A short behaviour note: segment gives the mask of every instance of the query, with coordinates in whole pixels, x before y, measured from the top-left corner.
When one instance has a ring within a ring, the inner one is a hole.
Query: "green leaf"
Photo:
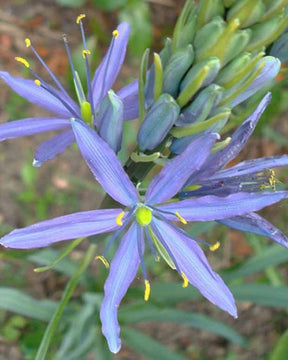
[[[67,284],[58,307],[47,327],[39,348],[37,352],[35,360],[45,360],[50,344],[59,322],[63,312],[79,281],[83,272],[87,269],[94,255],[96,249],[96,245],[90,245],[84,257],[73,275],[70,280]]]
[[[288,331],[287,329],[278,341],[273,351],[271,356],[267,359],[270,360],[285,360],[287,359],[288,349]]]
[[[259,272],[266,269],[269,266],[273,266],[278,265],[287,261],[288,261],[288,251],[283,251],[282,247],[278,245],[274,245],[269,247],[260,254],[258,254],[244,262],[237,268],[233,270],[223,273],[223,277],[226,281],[230,281],[236,279]]]
[[[83,6],[85,2],[85,0],[56,0],[56,3],[62,6],[66,6],[68,7],[75,8],[81,6]]]
[[[110,11],[124,7],[128,1],[129,0],[93,0],[93,3],[96,8],[98,8],[102,9],[106,11]]]
[[[224,337],[229,340],[237,344],[244,345],[246,344],[245,339],[232,328],[224,324],[205,315],[194,313],[183,311],[185,310],[171,308],[161,309],[157,307],[146,304],[136,307],[134,306],[127,306],[119,310],[119,318],[124,323],[136,323],[148,321],[162,321],[184,323],[192,327],[208,331]]]
[[[263,284],[251,284],[247,284],[235,285],[229,287],[234,296],[236,300],[241,301],[246,301],[254,303],[254,304],[263,305],[274,307],[280,307],[287,308],[288,291],[288,287],[281,286],[277,287]]]
[[[46,321],[50,321],[51,317],[57,306],[57,303],[49,300],[37,300],[27,295],[21,291],[16,289],[5,287],[0,287],[0,307],[5,310],[25,316],[31,318]]]
[[[155,356],[157,353],[157,360],[185,360],[185,358],[170,349],[169,349],[157,341],[140,332],[136,331],[135,329],[131,329],[126,327],[122,327],[121,334],[122,337],[129,347],[148,358],[148,359],[155,360]]]

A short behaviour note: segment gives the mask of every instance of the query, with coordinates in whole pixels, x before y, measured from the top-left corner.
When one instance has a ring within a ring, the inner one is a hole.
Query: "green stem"
[[[93,258],[96,249],[96,245],[92,244],[89,247],[86,253],[78,267],[76,271],[66,286],[59,305],[50,322],[47,328],[43,337],[39,348],[36,355],[35,360],[45,360],[48,350],[50,344],[63,312],[75,289],[79,281],[82,274],[86,270],[90,263]]]

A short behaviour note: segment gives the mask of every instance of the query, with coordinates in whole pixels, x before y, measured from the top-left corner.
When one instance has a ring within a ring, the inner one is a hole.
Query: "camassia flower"
[[[78,73],[74,67],[66,36],[62,35],[68,56],[77,96],[78,104],[73,100],[33,46],[30,39],[25,40],[26,46],[31,49],[37,59],[43,66],[53,81],[56,87],[49,84],[36,74],[26,59],[19,57],[15,58],[26,67],[34,77],[36,81],[14,77],[7,72],[0,70],[0,77],[17,93],[32,103],[36,104],[54,113],[56,117],[41,117],[27,118],[10,122],[0,125],[0,141],[11,138],[20,137],[53,130],[64,130],[64,131],[41,144],[36,151],[34,158],[34,166],[40,166],[44,162],[54,158],[57,154],[61,153],[76,140],[69,121],[71,117],[79,119],[87,123],[92,127],[96,126],[101,137],[105,139],[115,151],[119,151],[119,143],[121,147],[123,117],[126,121],[138,115],[133,109],[134,99],[133,95],[137,89],[133,84],[127,86],[120,91],[118,96],[111,89],[121,68],[125,56],[130,30],[129,24],[122,22],[113,33],[113,37],[106,55],[96,70],[93,79],[91,80],[88,58],[90,52],[87,47],[82,20],[85,15],[78,15],[77,22],[80,27],[83,43],[83,64],[86,70],[88,92],[86,97]],[[116,107],[115,117],[104,117],[110,107]],[[100,109],[105,99],[108,104],[105,109]],[[113,134],[106,129],[113,127]],[[101,114],[101,118],[97,115]]]
[[[117,316],[118,307],[127,290],[137,273],[140,264],[142,268],[145,286],[144,299],[148,300],[150,292],[150,284],[147,277],[143,256],[147,244],[157,259],[161,256],[182,278],[184,287],[191,283],[210,301],[236,318],[237,313],[233,297],[223,281],[211,268],[203,252],[198,243],[207,244],[213,251],[219,246],[218,242],[211,246],[204,242],[193,238],[174,223],[179,221],[182,225],[190,221],[207,221],[216,220],[220,221],[254,212],[288,197],[288,191],[260,192],[238,192],[225,196],[205,195],[181,201],[174,198],[191,176],[199,171],[208,159],[218,137],[218,134],[205,134],[191,143],[183,153],[170,160],[154,178],[144,192],[135,187],[125,172],[115,153],[99,135],[85,123],[77,119],[72,119],[71,124],[82,155],[95,177],[109,195],[124,208],[87,211],[64,216],[42,222],[20,229],[16,229],[2,238],[0,242],[4,246],[10,248],[28,249],[47,246],[55,242],[109,232],[114,232],[100,258],[108,268],[108,263],[105,257],[111,243],[121,238],[119,247],[111,263],[110,272],[105,284],[105,295],[101,310],[102,331],[108,342],[110,350],[115,353],[121,348],[120,331]],[[269,100],[264,99],[249,120],[257,121]]]

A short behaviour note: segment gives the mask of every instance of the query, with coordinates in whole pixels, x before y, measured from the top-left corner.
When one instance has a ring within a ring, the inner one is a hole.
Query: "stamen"
[[[92,53],[88,50],[82,50],[82,55],[83,59],[86,59],[86,56],[91,54]]]
[[[216,243],[209,247],[210,251],[214,252],[215,251],[220,247],[220,243],[218,240]]]
[[[31,42],[29,38],[26,38],[25,40],[25,44],[27,48],[31,46]]]
[[[96,260],[100,260],[104,265],[106,268],[107,269],[109,269],[109,263],[104,256],[96,256],[95,258]]]
[[[181,275],[183,279],[183,283],[182,286],[183,288],[187,288],[189,284],[188,278],[186,276],[182,271],[181,274]]]
[[[187,221],[178,213],[180,212],[176,212],[175,214],[176,216],[180,221],[182,223],[186,225],[187,223]]]
[[[151,290],[150,283],[146,278],[145,283],[145,289],[144,296],[144,300],[147,301],[149,300]]]
[[[119,35],[119,31],[116,29],[112,32],[113,37],[116,39],[117,39]]]
[[[41,86],[41,81],[37,79],[35,81],[34,79],[34,83],[38,86]]]
[[[30,66],[29,62],[25,59],[21,57],[15,57],[15,60],[23,64],[26,68],[30,68]]]
[[[122,226],[123,224],[122,220],[125,214],[125,212],[123,211],[116,217],[116,221],[117,225]]]
[[[77,17],[76,22],[78,25],[82,19],[86,17],[86,15],[85,14],[81,14]]]

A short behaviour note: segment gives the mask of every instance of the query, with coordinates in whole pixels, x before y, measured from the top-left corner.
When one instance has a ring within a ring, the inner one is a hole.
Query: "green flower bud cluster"
[[[172,40],[168,39],[162,51],[158,54],[154,54],[154,63],[148,72],[148,53],[143,57],[139,83],[140,110],[142,125],[139,132],[138,138],[141,151],[157,149],[162,141],[172,140],[172,150],[174,140],[177,141],[178,153],[184,150],[178,146],[181,138],[187,137],[191,138],[204,131],[220,131],[226,124],[233,108],[251,96],[270,82],[279,73],[281,62],[272,56],[265,56],[266,48],[279,38],[287,26],[288,22],[288,0],[201,0],[197,2],[191,0],[187,1],[175,27]]]

